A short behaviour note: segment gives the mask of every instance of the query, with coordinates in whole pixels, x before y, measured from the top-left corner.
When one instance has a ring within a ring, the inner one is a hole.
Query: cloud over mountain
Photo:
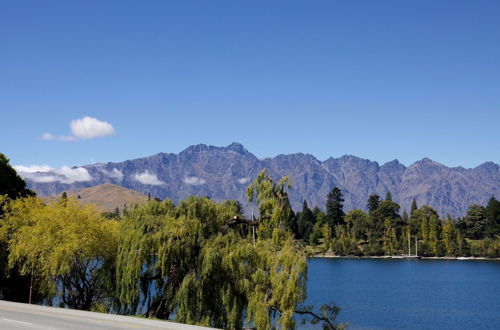
[[[145,185],[153,185],[153,186],[157,185],[161,185],[165,184],[165,182],[158,179],[157,175],[149,172],[147,169],[145,172],[139,173],[134,174],[133,179]]]
[[[72,184],[78,182],[87,182],[92,180],[92,177],[89,173],[86,168],[80,167],[72,167],[64,166],[60,168],[53,168],[43,165],[36,165],[28,166],[18,165],[14,167],[21,176],[28,180],[39,183],[48,183],[57,182],[65,184]]]

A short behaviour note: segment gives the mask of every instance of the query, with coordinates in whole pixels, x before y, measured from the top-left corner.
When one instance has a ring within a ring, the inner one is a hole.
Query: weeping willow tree
[[[264,170],[248,188],[249,199],[258,205],[260,217],[245,218],[238,203],[233,201],[216,203],[205,197],[190,197],[176,206],[170,201],[152,201],[134,207],[125,214],[120,229],[117,260],[117,286],[119,310],[125,313],[142,313],[148,316],[167,319],[175,313],[175,319],[180,322],[222,328],[239,329],[246,325],[264,330],[279,326],[284,329],[295,328],[295,314],[308,314],[316,321],[322,321],[329,330],[336,327],[334,321],[339,309],[331,308],[322,308],[319,314],[313,312],[311,307],[297,307],[306,299],[307,261],[303,247],[294,240],[287,224],[293,213],[290,207],[286,190],[290,186],[286,177],[276,184]],[[256,236],[249,227],[255,227]]]

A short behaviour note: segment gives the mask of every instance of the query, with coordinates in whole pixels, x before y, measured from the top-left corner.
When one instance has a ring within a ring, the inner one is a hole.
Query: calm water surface
[[[348,329],[500,329],[500,261],[410,260],[341,259],[315,258],[309,260],[308,298],[305,304],[313,304],[319,306],[325,303],[335,303],[342,308],[338,321],[350,323]]]

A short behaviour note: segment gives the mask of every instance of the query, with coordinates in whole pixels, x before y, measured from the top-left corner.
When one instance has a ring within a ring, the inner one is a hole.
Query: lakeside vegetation
[[[152,317],[221,328],[241,328],[245,326],[266,329],[278,326],[286,329],[293,328],[302,320],[322,324],[326,330],[345,327],[335,322],[340,309],[332,304],[319,307],[301,305],[306,299],[307,255],[329,251],[339,255],[373,256],[407,254],[408,241],[414,252],[414,238],[417,237],[419,256],[473,256],[500,257],[500,202],[493,197],[486,206],[471,205],[465,217],[458,219],[441,219],[435,210],[427,206],[418,207],[414,201],[409,214],[404,211],[400,216],[400,208],[388,192],[383,201],[378,195],[371,195],[367,202],[368,211],[354,210],[344,213],[342,191],[336,187],[328,194],[324,212],[318,207],[310,209],[305,201],[302,211],[294,213],[290,206],[287,191],[291,185],[286,177],[276,183],[264,170],[248,188],[248,200],[257,204],[259,217],[246,218],[238,201],[228,201],[217,203],[206,197],[190,197],[176,204],[169,200],[160,201],[153,198],[146,203],[104,214],[89,206],[83,207],[64,193],[59,201],[46,204],[31,191],[8,163],[8,159],[0,153],[0,299],[40,303],[80,309]]]
[[[383,200],[376,194],[370,196],[367,201],[368,212],[357,209],[344,213],[343,208],[344,199],[341,190],[335,187],[327,196],[326,213],[316,206],[312,211],[304,200],[302,212],[297,212],[291,222],[291,228],[296,238],[304,242],[312,253],[321,253],[330,252],[340,256],[365,256],[408,255],[410,250],[413,255],[418,251],[418,255],[428,257],[477,257],[496,258],[500,257],[500,203],[493,195],[485,206],[471,205],[464,217],[456,219],[450,217],[442,218],[432,207],[424,206],[418,207],[414,199],[409,214],[405,210],[400,214],[400,205],[393,201],[389,191]]]
[[[288,181],[285,177],[276,184],[264,170],[248,188],[248,198],[259,207],[259,218],[246,219],[238,202],[228,201],[217,203],[206,197],[190,197],[176,205],[169,200],[159,201],[155,199],[105,216],[90,206],[83,207],[64,193],[59,201],[46,204],[35,196],[8,163],[8,159],[0,153],[0,299],[47,304],[78,309],[151,317],[162,319],[174,318],[178,322],[222,328],[238,329],[249,326],[259,329],[283,328],[292,330],[299,321],[321,323],[324,329],[339,329],[344,327],[334,322],[339,311],[337,306],[324,305],[316,309],[311,306],[301,306],[306,297],[307,257],[305,249],[288,228],[288,220],[294,216],[287,197]]]

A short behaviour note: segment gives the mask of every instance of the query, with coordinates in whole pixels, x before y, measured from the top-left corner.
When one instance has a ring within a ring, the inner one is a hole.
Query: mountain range
[[[471,204],[485,204],[493,196],[500,197],[500,165],[488,161],[474,168],[448,167],[425,157],[407,167],[395,160],[380,165],[376,162],[350,155],[320,161],[310,154],[281,154],[271,158],[259,159],[237,142],[225,147],[219,147],[200,144],[191,146],[179,153],[160,153],[147,157],[113,163],[100,163],[71,168],[47,169],[40,171],[17,170],[26,180],[29,187],[42,196],[52,195],[107,183],[118,185],[159,199],[170,198],[176,202],[190,195],[208,196],[215,200],[232,199],[238,200],[248,209],[245,192],[247,186],[262,169],[267,169],[274,178],[289,176],[293,186],[289,193],[291,203],[295,210],[300,210],[305,199],[310,207],[318,206],[324,209],[327,194],[336,185],[342,190],[345,200],[345,211],[356,208],[365,209],[369,194],[377,194],[384,198],[387,191],[391,192],[393,200],[399,203],[403,209],[409,210],[412,199],[415,198],[419,206],[428,205],[434,208],[442,215],[463,216]]]

